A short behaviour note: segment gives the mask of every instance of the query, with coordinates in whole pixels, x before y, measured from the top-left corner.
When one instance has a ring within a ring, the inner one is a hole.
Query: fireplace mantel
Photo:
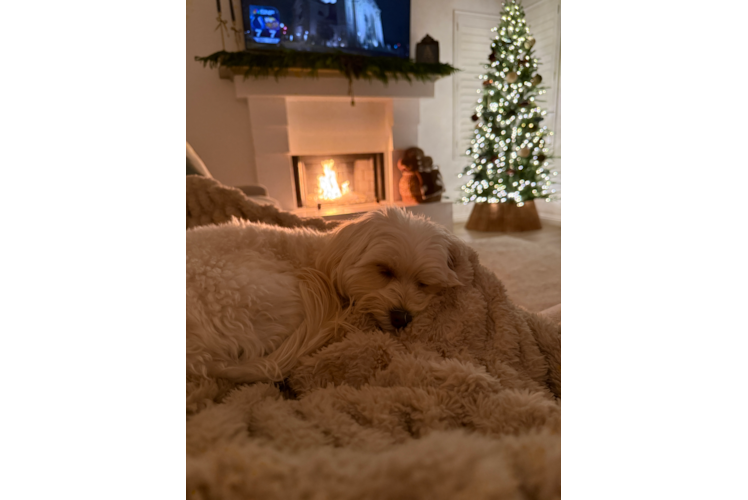
[[[392,80],[386,85],[379,81],[353,80],[353,90],[356,106],[351,106],[348,79],[336,71],[320,70],[317,79],[298,72],[279,78],[246,78],[238,74],[233,80],[237,98],[247,100],[258,181],[265,186],[272,197],[278,200],[285,210],[298,211],[292,156],[382,153],[384,158],[384,198],[381,203],[388,205],[399,203],[399,193],[394,176],[398,152],[418,144],[418,131],[420,119],[420,98],[434,98],[434,82]],[[430,204],[434,206],[408,207],[408,210],[441,220],[448,227],[451,220],[451,204]],[[315,210],[315,216],[342,217],[377,207],[359,207],[338,208],[336,213],[323,214]],[[441,215],[428,213],[437,209]]]
[[[300,70],[290,72],[288,76],[279,77],[276,81],[274,77],[247,78],[228,70],[224,70],[221,74],[222,78],[228,78],[234,81],[236,96],[240,98],[255,97],[310,97],[339,98],[350,99],[348,79],[336,70],[319,70],[318,77],[310,77],[309,72]],[[354,98],[383,98],[387,99],[398,98],[434,98],[434,81],[421,82],[414,79],[410,82],[401,78],[397,80],[391,78],[387,84],[379,81],[353,80],[352,85]]]

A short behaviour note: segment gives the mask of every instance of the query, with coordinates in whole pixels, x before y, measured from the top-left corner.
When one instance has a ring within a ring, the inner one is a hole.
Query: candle
[[[221,7],[220,0],[216,0],[217,4],[217,10],[220,15],[221,12]]]
[[[233,0],[229,0],[230,7],[230,11],[231,17],[232,22],[235,21],[235,15],[233,7]]]

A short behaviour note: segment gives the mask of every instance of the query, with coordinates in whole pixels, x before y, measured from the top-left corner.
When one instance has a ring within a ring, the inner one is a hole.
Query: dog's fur
[[[260,380],[281,380],[300,357],[320,347],[335,336],[337,331],[347,327],[346,315],[368,318],[370,325],[387,332],[398,333],[391,315],[393,310],[407,311],[409,318],[416,318],[442,289],[462,285],[453,267],[456,238],[440,227],[422,218],[412,216],[400,209],[388,208],[346,223],[328,234],[305,228],[289,229],[235,220],[223,225],[197,228],[187,231],[187,380],[219,378],[235,382],[252,382]]]

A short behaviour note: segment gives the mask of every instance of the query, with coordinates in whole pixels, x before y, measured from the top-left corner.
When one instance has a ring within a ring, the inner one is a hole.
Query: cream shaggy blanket
[[[216,380],[213,404],[187,416],[187,498],[198,499],[560,499],[560,325],[544,317],[526,311],[509,302],[503,284],[478,262],[477,253],[463,244],[457,264],[461,280],[469,286],[446,289],[427,313],[429,318],[401,337],[363,328],[342,333],[328,345],[301,360],[282,384],[259,383],[232,387]]]
[[[310,227],[323,232],[338,226],[339,222],[328,222],[320,218],[309,218],[303,219],[293,214],[281,211],[272,205],[261,205],[252,201],[239,189],[223,185],[214,179],[198,175],[187,175],[186,180],[186,229],[200,226],[225,223],[229,221],[234,217],[245,220],[292,228],[297,227]]]

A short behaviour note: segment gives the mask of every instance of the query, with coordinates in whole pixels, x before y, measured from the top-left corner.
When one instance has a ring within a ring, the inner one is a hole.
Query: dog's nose
[[[405,327],[412,321],[413,317],[407,310],[395,309],[390,311],[390,317],[392,326],[398,329]]]

